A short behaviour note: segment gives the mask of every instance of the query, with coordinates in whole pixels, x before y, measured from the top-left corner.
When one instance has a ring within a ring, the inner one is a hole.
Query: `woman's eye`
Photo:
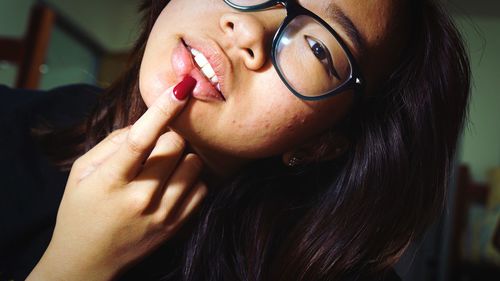
[[[327,59],[327,52],[323,47],[321,44],[316,42],[311,47],[312,50],[314,54],[318,59],[322,61],[326,59]]]
[[[323,65],[326,69],[329,74],[333,75],[339,79],[341,79],[340,78],[336,70],[333,65],[332,58],[328,49],[324,44],[320,41],[306,35],[306,39],[310,47],[313,54]]]

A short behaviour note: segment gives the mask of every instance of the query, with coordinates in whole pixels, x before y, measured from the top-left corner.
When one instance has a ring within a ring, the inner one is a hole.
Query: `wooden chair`
[[[51,32],[54,25],[56,16],[54,11],[48,7],[42,4],[35,4],[32,8],[27,31],[23,39],[4,38],[0,38],[0,60],[8,61],[18,66],[17,76],[16,80],[15,87],[19,88],[34,89],[38,88],[41,74],[39,68],[44,62],[50,39]]]
[[[497,223],[495,231],[493,237],[493,244],[498,251],[500,252],[500,219]]]
[[[450,273],[448,280],[451,281],[461,280],[474,281],[480,280],[481,281],[497,280],[500,275],[500,268],[495,265],[482,262],[480,263],[473,263],[464,261],[461,252],[462,241],[468,221],[468,210],[472,203],[482,205],[486,204],[490,189],[488,185],[484,183],[475,182],[472,178],[469,168],[465,165],[461,165],[458,171],[457,188],[455,196],[455,200],[453,224],[450,246],[449,267],[448,272]],[[494,245],[500,244],[499,234],[495,234],[493,239]],[[499,233],[500,223],[499,221],[496,232]]]

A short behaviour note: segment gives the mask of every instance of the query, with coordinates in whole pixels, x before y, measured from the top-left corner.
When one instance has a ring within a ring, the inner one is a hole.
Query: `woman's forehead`
[[[369,45],[378,44],[377,41],[385,37],[401,17],[402,7],[404,0],[315,0],[299,0],[300,4],[316,13],[328,22],[335,25],[336,16],[331,16],[339,13],[346,16],[353,24],[359,32],[363,40]]]
[[[409,17],[407,6],[407,0],[299,0],[300,4],[316,13],[336,28],[340,27],[339,23],[325,19],[328,18],[327,13],[331,13],[336,9],[341,11],[352,23],[356,28],[364,44],[364,49],[357,52],[352,44],[349,44],[354,52],[357,59],[367,80],[367,85],[376,84],[381,75],[386,72],[396,56],[408,36],[405,31],[408,26]],[[340,33],[345,33],[340,29]]]

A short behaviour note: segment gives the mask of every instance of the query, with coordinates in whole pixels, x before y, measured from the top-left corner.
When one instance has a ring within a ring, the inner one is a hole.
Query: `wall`
[[[122,52],[129,49],[136,37],[139,19],[136,7],[139,0],[89,0],[85,1],[73,0],[45,0],[49,4],[54,6],[58,11],[78,26],[106,50],[112,52]],[[42,77],[40,88],[47,89],[60,85],[72,83],[86,83],[95,84],[98,77],[99,60],[90,51],[82,46],[72,38],[56,27],[53,31],[46,60],[45,72]],[[27,27],[30,7],[37,0],[0,0],[0,36],[7,37],[22,38]],[[0,62],[0,84],[5,84],[13,86],[17,69],[15,66]]]
[[[66,16],[88,33],[100,43],[109,51],[125,51],[131,46],[137,34],[139,18],[137,11],[139,0],[88,0],[84,1],[76,0],[46,0],[46,2],[56,7],[60,12]],[[28,19],[30,6],[37,0],[2,0],[0,3],[0,35],[4,36],[21,37],[26,27]]]
[[[2,0],[0,3],[0,36],[5,37],[11,37],[18,38],[22,36],[26,28],[28,19],[30,6],[34,3],[34,0]],[[0,62],[0,84],[12,85],[15,80],[16,72],[17,68],[2,62]]]
[[[23,34],[27,24],[28,18],[28,13],[30,6],[36,1],[32,0],[2,0],[0,3],[0,35],[3,36],[15,37],[19,37]]]
[[[487,14],[477,13],[467,13],[457,8],[455,17],[468,43],[470,55],[474,81],[470,111],[470,120],[462,141],[461,162],[470,165],[474,179],[484,181],[489,170],[495,166],[500,166],[500,3],[496,2],[496,7],[492,7]]]
[[[474,1],[466,0],[447,0],[446,2],[457,24],[463,35],[469,50],[474,83],[468,125],[464,132],[457,159],[459,163],[467,163],[470,167],[475,180],[486,180],[486,173],[491,167],[500,165],[500,1],[478,0]],[[395,268],[405,281],[440,280],[448,280],[447,262],[450,249],[449,239],[452,228],[452,223],[450,218],[453,214],[455,187],[455,182],[452,180],[448,196],[448,203],[445,211],[439,222],[431,227],[422,241],[411,246]]]
[[[47,0],[45,1],[57,7],[59,11],[68,17],[105,47],[109,51],[120,52],[128,50],[134,41],[137,35],[139,19],[137,11],[139,0],[88,0],[84,1],[78,0]],[[13,2],[18,0],[9,0]]]
[[[457,25],[465,39],[470,57],[473,83],[468,122],[462,138],[457,162],[469,165],[473,176],[476,181],[486,181],[486,174],[491,168],[500,165],[500,40],[500,2],[487,0],[448,0],[448,7],[452,13]],[[448,280],[449,274],[447,267],[448,256],[450,252],[450,238],[453,227],[451,219],[454,214],[454,200],[456,192],[455,173],[448,193],[447,206],[441,224],[442,229],[440,237],[436,240],[441,244],[439,280]]]

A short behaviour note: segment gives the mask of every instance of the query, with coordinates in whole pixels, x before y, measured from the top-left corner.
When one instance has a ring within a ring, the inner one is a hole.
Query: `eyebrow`
[[[339,23],[345,31],[347,35],[351,40],[354,43],[355,47],[359,52],[363,52],[365,49],[365,45],[363,40],[361,34],[352,21],[335,2],[331,1],[328,5],[326,11],[326,17],[330,20]]]

